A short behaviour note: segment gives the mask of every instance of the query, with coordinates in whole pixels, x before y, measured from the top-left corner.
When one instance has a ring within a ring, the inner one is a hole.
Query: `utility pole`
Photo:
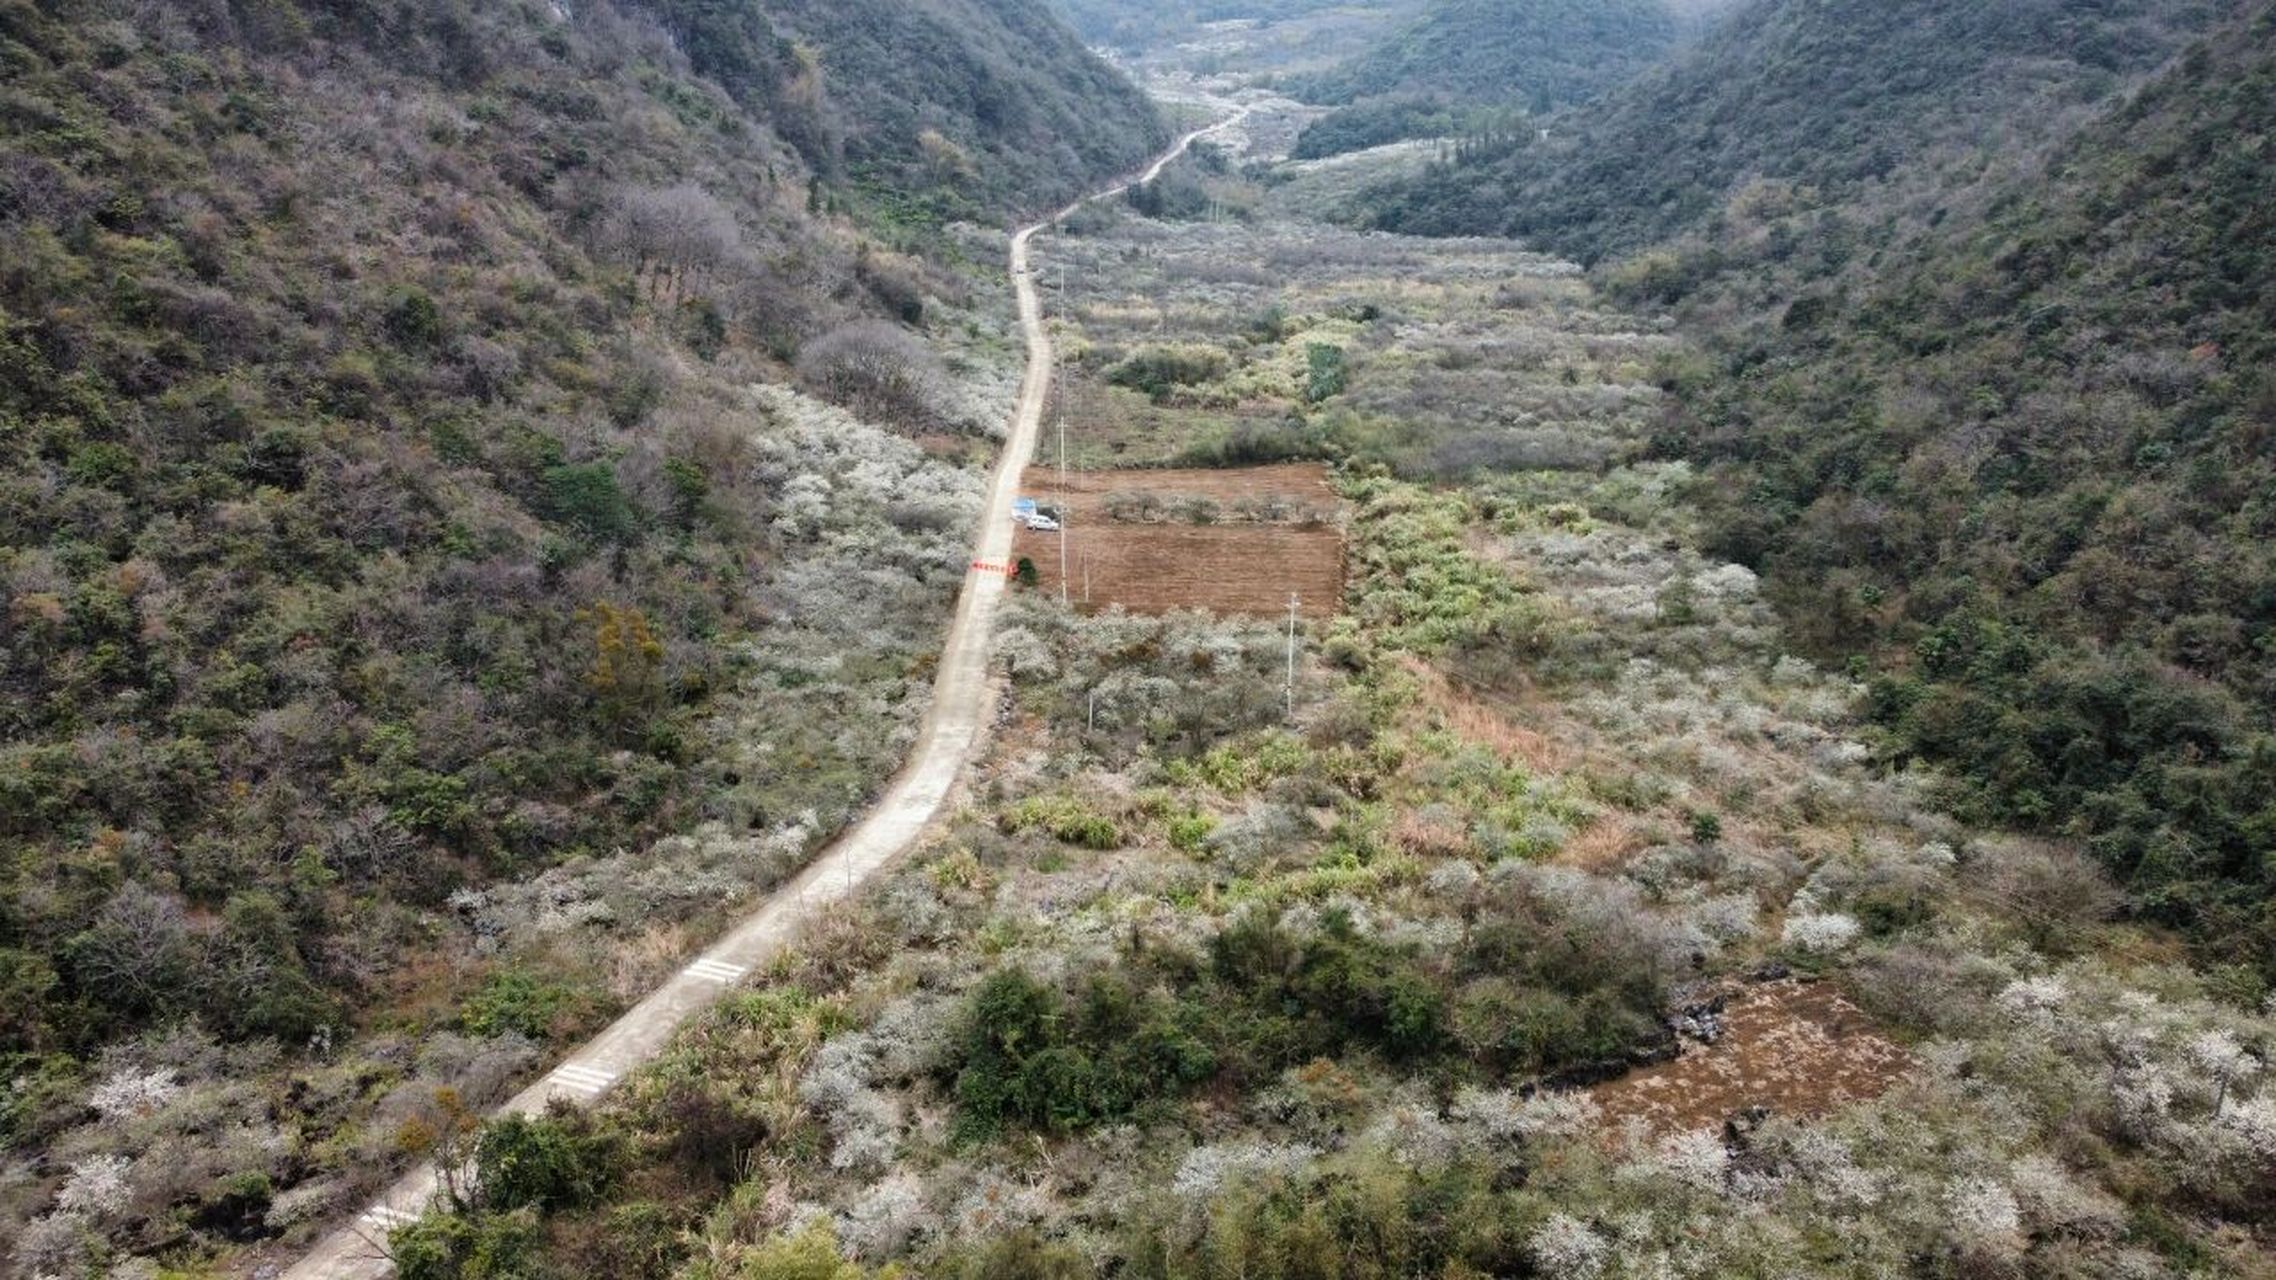
[[[1296,667],[1296,646],[1299,600],[1298,594],[1291,591],[1289,603],[1289,617],[1287,635],[1287,654],[1284,690],[1287,710],[1287,718],[1292,724],[1294,716],[1295,675]]]
[[[1066,336],[1071,333],[1072,325],[1067,296],[1066,266],[1063,260],[1060,265],[1059,297],[1062,326],[1062,344],[1054,346],[1055,363],[1059,367],[1057,394],[1059,453],[1059,490],[1060,576],[1063,608],[1069,603],[1070,591],[1068,553],[1068,528],[1071,521],[1071,503],[1068,491],[1067,467],[1066,404],[1068,390],[1061,353]]]

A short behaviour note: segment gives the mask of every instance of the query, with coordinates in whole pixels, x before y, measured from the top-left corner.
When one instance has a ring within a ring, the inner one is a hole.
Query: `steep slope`
[[[1878,687],[1880,710],[1906,749],[1954,764],[1985,812],[2090,837],[2143,906],[2276,973],[2276,866],[2264,857],[2276,819],[2268,637],[2276,623],[2276,454],[2276,163],[2276,10],[2264,3],[2057,153],[2041,174],[2001,189],[1981,223],[1952,227],[1855,296],[1815,290],[1784,311],[1783,321],[1726,337],[1724,369],[1688,374],[1690,414],[1669,443],[1725,466],[1717,524],[1724,549],[1767,567],[1796,624],[1827,648],[1905,646],[1906,670]]]
[[[1128,170],[1161,148],[1168,133],[1142,92],[1091,54],[1046,0],[763,0],[755,4],[722,4],[709,0],[651,0],[685,44],[697,69],[718,79],[742,101],[797,123],[790,135],[809,162],[828,173],[842,170],[889,204],[904,205],[912,194],[929,195],[940,212],[1042,208],[1082,188],[1083,178]]]
[[[189,1256],[286,1232],[418,1152],[398,1139],[442,1085],[463,1106],[494,1100],[552,1039],[576,1034],[641,989],[735,899],[780,877],[857,810],[907,749],[980,500],[979,468],[1016,374],[1002,313],[971,310],[1000,247],[981,231],[930,236],[925,257],[889,251],[833,210],[845,188],[804,158],[810,124],[854,143],[870,125],[831,94],[739,98],[694,66],[678,3],[39,3],[5,0],[0,7],[0,1136],[0,1239],[42,1212],[96,1116],[148,1166],[97,1224],[56,1224],[57,1274],[96,1240]],[[928,116],[973,140],[966,200],[1023,203],[1121,163],[1113,152],[1034,154],[975,97]],[[131,1129],[144,1110],[88,1111],[112,1080],[225,1080],[185,1129]],[[865,38],[974,68],[997,56],[881,10]],[[1093,116],[1151,128],[1118,85]]]
[[[1294,87],[1302,96],[1344,107],[1308,128],[1295,150],[1298,158],[1315,158],[1415,136],[1459,132],[1480,108],[1525,108],[1539,114],[1582,100],[1637,73],[1666,53],[1677,36],[1677,18],[1663,0],[1434,0],[1405,31],[1343,67],[1302,81]]]
[[[2025,0],[1988,5],[1964,0],[1757,0],[1736,10],[1682,56],[1558,129],[1561,139],[1546,146],[1481,153],[1473,162],[1438,168],[1420,182],[1380,193],[1375,221],[1387,228],[1432,234],[1500,233],[1531,237],[1587,263],[1749,216],[1734,198],[1788,200],[1869,222],[1893,213],[1910,187],[1963,185],[1983,158],[2061,135],[2170,55],[2225,6],[2210,0]]]

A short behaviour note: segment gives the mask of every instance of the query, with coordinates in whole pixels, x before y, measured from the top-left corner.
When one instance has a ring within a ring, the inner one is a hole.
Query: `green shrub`
[[[1092,810],[1071,796],[1056,795],[1032,797],[1021,801],[999,816],[998,826],[1011,835],[1038,829],[1062,842],[1093,850],[1108,850],[1120,847],[1123,842],[1123,831],[1114,820]]]
[[[588,1113],[570,1111],[538,1117],[511,1114],[486,1126],[475,1140],[475,1163],[480,1201],[492,1211],[511,1211],[530,1207],[546,1213],[584,1207],[600,1201],[616,1183],[627,1155],[615,1135],[599,1131]]]
[[[598,543],[630,543],[638,536],[639,516],[630,499],[622,490],[614,466],[604,460],[590,463],[547,467],[542,474],[544,511],[548,517],[571,528],[590,541]]]
[[[1274,780],[1299,774],[1312,762],[1312,754],[1300,739],[1284,731],[1273,730],[1248,738],[1219,744],[1192,762],[1173,762],[1168,773],[1174,782],[1198,781],[1228,795],[1243,794]]]
[[[402,1280],[536,1280],[542,1273],[541,1229],[533,1211],[499,1214],[458,1215],[436,1208],[415,1222],[390,1234],[389,1253]]]
[[[1079,1251],[1067,1245],[1049,1243],[1032,1230],[1021,1230],[983,1241],[960,1241],[932,1273],[944,1280],[1089,1280],[1097,1271]]]
[[[459,1021],[472,1035],[491,1036],[512,1032],[539,1039],[547,1038],[584,1014],[591,1002],[587,996],[563,982],[544,979],[517,968],[494,973],[462,1006]]]
[[[863,1280],[873,1274],[844,1256],[826,1219],[806,1227],[796,1235],[774,1238],[742,1255],[732,1270],[723,1274],[723,1280]]]
[[[1142,392],[1157,401],[1164,400],[1178,389],[1206,383],[1225,375],[1230,362],[1222,351],[1204,347],[1151,347],[1129,357],[1109,370],[1106,377],[1111,384]]]
[[[1335,1056],[1354,1046],[1372,1047],[1399,1059],[1424,1059],[1446,1044],[1447,1004],[1443,979],[1427,971],[1414,954],[1360,934],[1346,911],[1329,911],[1313,936],[1298,939],[1272,913],[1252,912],[1230,924],[1211,941],[1212,971],[1266,1019],[1293,1018],[1292,1026],[1255,1028],[1262,1033],[1251,1041],[1288,1060],[1258,1066],[1283,1066],[1314,1057]]]
[[[958,1132],[967,1139],[987,1139],[1012,1123],[1049,1132],[1066,1132],[1125,1117],[1146,1103],[1170,1096],[1214,1074],[1217,1060],[1197,1028],[1199,1014],[1181,1002],[1140,995],[1117,976],[1095,974],[1071,1000],[1013,969],[991,975],[968,1001],[953,1067]]]
[[[122,445],[110,442],[90,442],[73,451],[66,472],[78,483],[123,491],[128,488],[141,466],[133,451]]]
[[[445,333],[440,306],[431,295],[417,288],[405,287],[390,293],[382,322],[388,335],[399,344],[408,347],[429,348],[440,343]]]
[[[1305,398],[1308,403],[1318,404],[1343,392],[1348,384],[1348,370],[1344,348],[1330,344],[1312,343],[1307,346],[1307,374]]]
[[[1190,854],[1199,853],[1205,846],[1209,837],[1218,824],[1212,816],[1200,813],[1190,813],[1171,818],[1166,836],[1173,847]]]

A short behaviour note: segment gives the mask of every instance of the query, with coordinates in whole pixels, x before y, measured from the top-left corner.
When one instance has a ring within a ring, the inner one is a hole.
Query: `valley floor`
[[[1162,188],[1199,193],[1183,219],[1095,209],[1038,241],[1039,282],[1073,281],[1052,323],[1065,352],[1076,542],[1122,575],[1106,597],[1064,608],[1051,580],[1007,598],[992,654],[1009,687],[962,804],[906,862],[845,902],[594,1106],[436,1135],[440,1161],[483,1169],[482,1185],[391,1236],[406,1276],[866,1277],[900,1265],[921,1276],[2276,1276],[2256,1227],[2276,1192],[2276,1009],[2248,1005],[2154,934],[2113,920],[2116,898],[2076,850],[1967,828],[1938,809],[1932,778],[1878,768],[1854,681],[1788,654],[1752,573],[1699,552],[1691,471],[1646,457],[1670,326],[1607,306],[1574,267],[1506,242],[1421,240],[1337,230],[1309,216],[1334,191],[1272,167],[1293,107],[1245,90],[1251,112],[1222,157],[1173,169]],[[1210,549],[1181,582],[1150,548],[1170,537]],[[1304,593],[1292,698],[1283,596]],[[1015,547],[1042,570],[1057,548],[1030,532]],[[566,882],[547,891],[558,913],[587,900]]]
[[[1154,221],[1125,211],[1083,216],[1038,251],[1081,283],[1065,319],[1077,465],[1217,465],[1331,456],[1347,582],[1335,617],[1306,619],[1290,715],[1282,621],[1062,608],[1051,590],[1012,600],[995,651],[1013,684],[967,804],[931,841],[598,1107],[541,1122],[568,1181],[412,1227],[401,1248],[480,1238],[582,1275],[855,1276],[898,1261],[928,1275],[2269,1276],[2268,1247],[2249,1225],[2276,1190],[2276,1096],[2259,1076],[2276,1021],[2113,914],[2114,897],[2075,850],[1967,829],[1936,808],[1930,779],[1875,768],[1851,680],[1786,654],[1752,574],[1696,551],[1687,469],[1643,460],[1666,326],[1606,308],[1573,268],[1505,243],[1408,240],[1325,228],[1271,184],[1205,165],[1181,176],[1239,220]],[[1091,524],[1152,528],[1151,507],[1099,497]]]

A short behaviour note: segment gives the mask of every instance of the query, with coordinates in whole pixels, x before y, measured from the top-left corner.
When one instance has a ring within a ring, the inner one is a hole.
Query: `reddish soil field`
[[[1613,1133],[1631,1118],[1640,1118],[1652,1132],[1664,1134],[1720,1127],[1727,1118],[1755,1105],[1790,1116],[1816,1116],[1846,1103],[1877,1097],[1912,1067],[1912,1061],[1902,1048],[1874,1033],[1866,1015],[1827,984],[1785,980],[1735,987],[1724,1012],[1724,1034],[1713,1046],[1687,1040],[1677,1059],[1634,1071],[1592,1090]]]
[[[1290,592],[1298,593],[1303,616],[1326,619],[1340,611],[1344,582],[1344,503],[1327,483],[1325,467],[1314,463],[1222,470],[1149,470],[1070,472],[1063,497],[1055,468],[1030,467],[1023,492],[1048,506],[1063,505],[1072,517],[1067,526],[1066,559],[1071,598],[1094,609],[1119,604],[1133,612],[1158,613],[1182,608],[1205,609],[1221,614],[1265,617],[1286,616]],[[1223,510],[1217,523],[1195,523],[1166,517],[1154,522],[1117,521],[1107,513],[1109,495],[1151,494],[1167,507],[1196,498],[1209,498]],[[1061,561],[1059,535],[1020,529],[1013,554],[1034,561],[1043,591],[1058,592]],[[1260,523],[1236,519],[1238,505],[1274,502],[1320,517],[1308,522]]]

